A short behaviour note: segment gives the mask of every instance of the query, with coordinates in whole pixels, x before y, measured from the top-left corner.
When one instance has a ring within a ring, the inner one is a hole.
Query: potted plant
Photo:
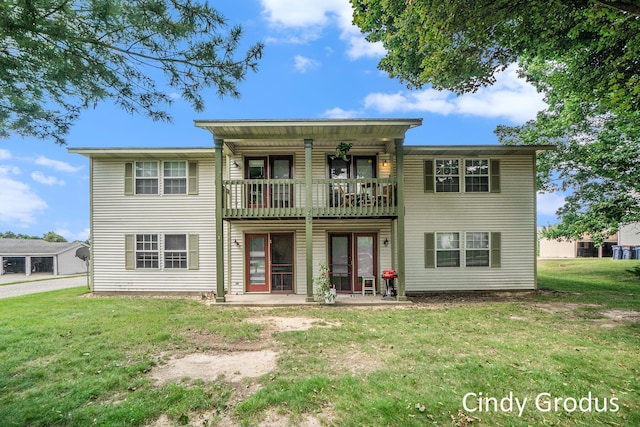
[[[328,266],[325,262],[319,262],[319,275],[314,278],[313,282],[315,293],[316,300],[322,301],[323,299],[326,304],[334,304],[337,294],[335,286],[331,284]]]
[[[347,156],[348,153],[352,147],[352,143],[348,143],[343,141],[336,146],[336,156],[331,157],[334,158],[339,158],[345,161],[346,162],[349,160]]]

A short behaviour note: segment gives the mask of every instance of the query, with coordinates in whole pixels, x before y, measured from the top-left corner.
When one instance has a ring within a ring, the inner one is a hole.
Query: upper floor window
[[[426,159],[424,162],[424,189],[425,193],[457,193],[461,192],[476,193],[500,193],[500,160],[478,159]]]
[[[158,194],[159,185],[158,184],[158,162],[135,162],[135,194]]]
[[[474,159],[470,160],[465,160],[465,192],[489,192],[489,163],[487,159],[481,160]]]
[[[158,195],[162,194],[173,195],[194,195],[198,194],[198,162],[176,161],[137,161],[133,162],[125,163],[125,171],[124,193],[127,195]]]
[[[164,172],[164,194],[187,194],[187,164],[183,161],[165,161],[163,170]]]
[[[436,184],[436,192],[460,192],[460,179],[459,160],[441,159],[436,159],[436,172],[435,176]]]

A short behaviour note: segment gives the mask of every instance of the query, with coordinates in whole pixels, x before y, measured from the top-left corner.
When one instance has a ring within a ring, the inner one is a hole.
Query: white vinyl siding
[[[434,193],[425,186],[425,165],[434,160],[437,156],[411,154],[405,156],[405,259],[405,284],[407,292],[460,290],[530,289],[535,288],[535,182],[534,159],[533,155],[489,155],[491,188],[495,184],[500,186],[487,192]],[[459,268],[436,268],[435,263],[435,234],[456,231],[463,241],[461,245],[461,262]],[[489,232],[490,267],[466,266],[466,247],[464,241],[467,233]]]
[[[215,290],[215,256],[216,250],[215,227],[215,204],[214,163],[213,159],[188,160],[189,168],[199,173],[191,182],[208,183],[199,187],[197,197],[187,194],[174,194],[169,197],[156,196],[134,197],[124,194],[127,181],[123,175],[126,170],[125,165],[148,159],[132,159],[132,161],[92,159],[92,190],[93,284],[95,292],[210,292]],[[126,251],[127,236],[131,236],[133,245],[137,234],[155,234],[160,236],[160,258],[164,257],[163,235],[186,235],[188,241],[187,268],[165,268],[161,265],[155,269],[135,269],[135,253]],[[159,163],[174,159],[164,157]],[[197,242],[194,248],[190,242]]]

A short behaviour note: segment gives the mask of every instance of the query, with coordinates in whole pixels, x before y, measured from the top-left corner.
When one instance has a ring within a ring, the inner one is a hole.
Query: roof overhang
[[[210,131],[216,139],[220,139],[226,142],[238,142],[246,140],[295,140],[300,141],[304,139],[323,140],[330,140],[334,141],[338,139],[351,141],[366,140],[390,141],[394,139],[404,138],[406,131],[422,125],[422,119],[318,119],[314,120],[194,120],[194,126]]]
[[[499,155],[536,154],[544,151],[555,150],[556,145],[462,145],[455,145],[449,146],[445,145],[429,146],[420,146],[404,145],[404,153],[407,155],[421,155],[444,156],[450,156],[461,155],[468,156]]]
[[[214,151],[213,147],[184,147],[162,148],[143,148],[69,148],[68,152],[82,155],[90,158],[119,160],[124,159],[140,158],[151,159],[191,159],[214,158]]]

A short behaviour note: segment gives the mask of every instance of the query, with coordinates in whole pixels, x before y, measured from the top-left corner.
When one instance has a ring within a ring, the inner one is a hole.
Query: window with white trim
[[[436,192],[460,192],[460,175],[459,160],[455,159],[435,159],[435,188]]]
[[[467,159],[465,162],[465,192],[489,192],[489,161],[486,159]]]
[[[500,177],[500,159],[428,159],[424,159],[424,193],[492,193],[496,194],[501,192]]]
[[[184,161],[165,161],[163,164],[163,194],[187,194],[187,163]]]
[[[440,232],[436,234],[436,267],[460,267],[460,234],[456,232]]]
[[[159,268],[159,251],[158,234],[136,234],[136,248],[135,252],[136,268],[139,269],[155,269]]]
[[[490,232],[467,232],[465,238],[465,245],[466,249],[465,254],[465,265],[468,267],[490,267]]]
[[[144,161],[126,162],[124,165],[124,195],[198,195],[198,161],[167,160],[165,161]]]
[[[179,235],[164,235],[164,267],[170,269],[187,269],[187,236],[183,234]]]
[[[159,177],[158,162],[152,161],[145,161],[143,162],[135,162],[135,194],[158,194],[159,187],[158,182]]]

